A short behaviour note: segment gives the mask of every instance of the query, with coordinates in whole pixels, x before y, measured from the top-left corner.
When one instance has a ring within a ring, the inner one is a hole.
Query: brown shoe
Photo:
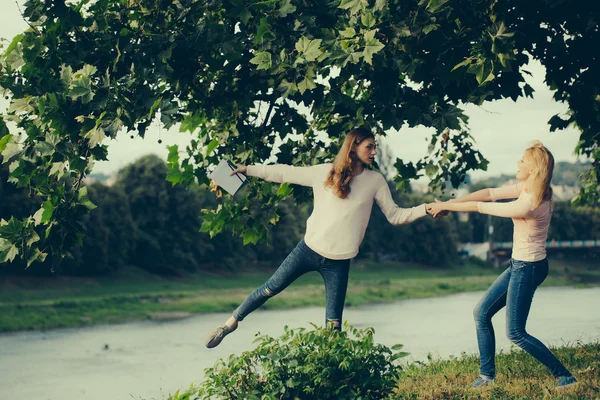
[[[207,348],[213,348],[219,345],[226,335],[230,334],[237,329],[237,325],[232,328],[226,325],[223,325],[219,327],[206,338],[205,344]]]

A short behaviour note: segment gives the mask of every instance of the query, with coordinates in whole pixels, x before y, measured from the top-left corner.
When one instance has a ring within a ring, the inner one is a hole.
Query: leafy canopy
[[[546,80],[555,91],[555,100],[568,102],[571,114],[550,119],[552,131],[574,124],[582,131],[577,153],[592,157],[593,163],[582,188],[582,200],[597,201],[600,172],[598,146],[600,90],[596,45],[599,41],[597,9],[588,1],[544,0],[521,1],[473,0],[226,0],[28,0],[23,15],[31,28],[13,39],[0,58],[0,85],[11,104],[0,120],[0,151],[3,163],[10,163],[10,181],[43,198],[39,211],[29,218],[0,222],[0,262],[22,257],[29,263],[45,259],[49,253],[58,261],[82,241],[81,217],[94,207],[81,183],[95,161],[107,158],[107,140],[123,129],[141,136],[156,118],[166,128],[176,125],[194,137],[188,148],[169,147],[168,178],[174,185],[208,184],[206,172],[222,155],[242,163],[278,162],[305,165],[329,161],[339,146],[339,138],[353,126],[363,125],[382,135],[391,128],[422,125],[433,130],[428,151],[418,163],[395,162],[398,188],[406,188],[410,179],[426,174],[436,188],[449,178],[457,185],[469,169],[486,169],[486,159],[475,149],[461,104],[533,95],[533,89],[524,81],[524,66],[534,57],[547,68]],[[265,238],[269,224],[278,222],[277,204],[293,195],[298,201],[307,200],[307,191],[257,181],[235,202],[225,201],[215,209],[205,210],[203,230],[214,236],[227,228],[251,244]]]

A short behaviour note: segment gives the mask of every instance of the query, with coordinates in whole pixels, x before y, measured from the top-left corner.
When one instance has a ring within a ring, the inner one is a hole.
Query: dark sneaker
[[[476,388],[478,388],[486,386],[495,382],[495,379],[482,375],[480,375],[476,380],[471,383],[471,387]]]
[[[228,325],[223,325],[219,327],[206,338],[205,344],[207,348],[213,348],[219,345],[226,335],[230,334],[237,329],[237,325],[231,329]]]
[[[556,388],[558,389],[562,389],[570,387],[574,385],[578,381],[572,376],[562,376],[558,378],[557,379],[557,383]]]

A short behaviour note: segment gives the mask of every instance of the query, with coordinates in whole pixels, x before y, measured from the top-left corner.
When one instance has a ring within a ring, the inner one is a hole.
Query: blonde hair
[[[332,188],[333,193],[338,197],[342,199],[346,199],[350,192],[350,182],[354,174],[354,167],[355,163],[358,159],[355,152],[356,147],[365,140],[370,138],[374,139],[374,135],[370,130],[360,127],[351,130],[347,135],[335,159],[332,167],[325,181],[324,186]]]
[[[555,162],[552,154],[541,142],[537,141],[525,150],[525,156],[529,158],[533,166],[533,170],[528,181],[528,189],[533,199],[533,209],[537,208],[541,203],[552,199],[552,192],[551,183]]]

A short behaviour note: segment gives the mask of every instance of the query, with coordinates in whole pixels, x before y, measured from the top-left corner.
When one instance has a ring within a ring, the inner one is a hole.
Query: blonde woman
[[[305,236],[292,251],[275,272],[272,277],[259,287],[235,310],[230,318],[207,337],[206,346],[210,348],[217,346],[225,336],[237,329],[238,323],[272,297],[281,292],[300,276],[311,271],[318,271],[323,277],[326,295],[326,324],[335,329],[341,329],[342,315],[347,288],[350,260],[357,255],[369,221],[373,202],[377,203],[390,223],[397,225],[413,222],[427,213],[425,204],[410,208],[400,208],[394,202],[387,182],[381,174],[368,168],[373,162],[376,155],[376,142],[373,134],[365,128],[357,128],[349,132],[333,164],[323,164],[307,167],[296,167],[285,165],[238,165],[234,173],[241,173],[274,182],[286,182],[311,187],[314,195],[314,208],[307,222]]]
[[[545,279],[548,273],[548,264],[545,245],[553,209],[552,190],[550,186],[554,165],[554,159],[550,151],[538,141],[525,150],[524,156],[518,161],[518,169],[516,177],[520,182],[514,185],[492,189],[484,189],[454,200],[432,204],[427,206],[429,212],[435,217],[446,211],[477,212],[502,217],[512,218],[514,225],[513,249],[509,267],[492,284],[474,310],[478,344],[480,355],[480,376],[472,383],[473,387],[485,386],[493,382],[495,377],[495,338],[491,318],[506,305],[507,336],[510,340],[527,352],[548,368],[557,380],[557,387],[568,387],[577,381],[571,374],[543,343],[526,332],[525,327],[535,290]],[[516,199],[512,202],[500,203],[493,203],[501,199]]]

